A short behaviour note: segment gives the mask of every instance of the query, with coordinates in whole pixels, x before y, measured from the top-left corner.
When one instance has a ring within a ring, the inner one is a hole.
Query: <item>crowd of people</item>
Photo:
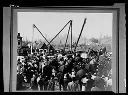
[[[109,54],[105,51],[95,51],[92,49],[90,49],[87,53],[87,58],[82,58],[80,53],[64,54],[58,53],[53,56],[48,56],[45,54],[34,53],[33,55],[29,55],[24,57],[25,58],[19,58],[17,61],[17,90],[28,90],[47,91],[111,91],[112,89],[112,80],[111,76],[112,72],[111,66],[105,68],[109,68],[105,71],[101,70],[102,67],[103,69],[103,64],[102,66],[101,63],[104,64],[103,61],[99,61],[103,58],[100,57],[106,57],[110,59],[106,63],[107,65],[111,61],[110,54]],[[105,75],[104,72],[107,72]]]

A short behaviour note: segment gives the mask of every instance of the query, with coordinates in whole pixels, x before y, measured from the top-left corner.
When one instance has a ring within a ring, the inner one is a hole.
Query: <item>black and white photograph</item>
[[[40,92],[44,93],[47,92],[53,94],[57,92],[57,94],[68,92],[71,94],[73,93],[77,94],[96,93],[126,93],[126,30],[126,7],[125,3],[115,3],[104,5],[105,3],[103,0],[102,5],[97,5],[94,3],[82,3],[83,5],[78,4],[81,3],[76,1],[77,5],[73,5],[74,2],[70,3],[66,2],[68,6],[59,3],[64,3],[59,1],[57,6],[57,4],[50,6],[50,3],[43,2],[38,4],[32,0],[30,4],[30,1],[23,3],[23,1],[17,1],[17,3],[9,2],[3,7],[3,29],[2,46],[2,51],[3,65],[1,70],[3,71],[3,81],[2,85],[4,92]],[[33,3],[35,5],[30,5]]]
[[[59,91],[59,92],[64,91],[95,91],[112,91],[112,41],[113,13],[90,13],[68,12],[49,12],[17,12],[17,45],[18,43],[17,50],[17,73],[16,90],[19,91]]]

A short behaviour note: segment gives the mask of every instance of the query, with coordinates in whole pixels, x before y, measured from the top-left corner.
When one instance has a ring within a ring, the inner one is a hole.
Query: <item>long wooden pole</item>
[[[65,44],[64,51],[65,51],[66,44],[68,39],[69,33],[71,26],[71,22],[69,27],[67,36]]]
[[[50,43],[41,32],[34,23],[33,25],[34,29],[35,27],[43,37],[48,43],[49,45]]]
[[[74,51],[76,51],[76,48],[78,44],[80,38],[85,24],[86,23],[86,19],[85,17],[84,22],[82,28],[77,41]]]
[[[69,23],[72,21],[70,20],[61,30],[49,43],[47,46],[57,37],[60,33],[68,24]]]
[[[32,27],[33,31],[32,39],[31,48],[31,54],[33,54],[32,50],[33,48],[33,41],[34,31],[34,27]]]
[[[72,20],[71,22],[71,53],[72,51]]]

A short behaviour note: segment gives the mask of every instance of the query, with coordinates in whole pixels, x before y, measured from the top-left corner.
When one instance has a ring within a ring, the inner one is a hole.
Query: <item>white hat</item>
[[[82,83],[87,83],[88,79],[86,77],[81,79]]]
[[[92,75],[91,79],[95,79],[97,77],[93,75]]]

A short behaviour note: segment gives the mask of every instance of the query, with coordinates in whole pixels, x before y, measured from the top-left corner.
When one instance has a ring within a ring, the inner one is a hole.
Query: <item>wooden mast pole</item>
[[[77,41],[74,51],[76,51],[76,48],[78,44],[80,38],[85,24],[86,22],[86,18],[85,18],[82,28]]]
[[[71,53],[72,51],[72,20],[71,22]]]
[[[64,52],[65,50],[66,44],[68,39],[69,33],[71,26],[71,22],[69,27],[67,36],[64,48]]]

